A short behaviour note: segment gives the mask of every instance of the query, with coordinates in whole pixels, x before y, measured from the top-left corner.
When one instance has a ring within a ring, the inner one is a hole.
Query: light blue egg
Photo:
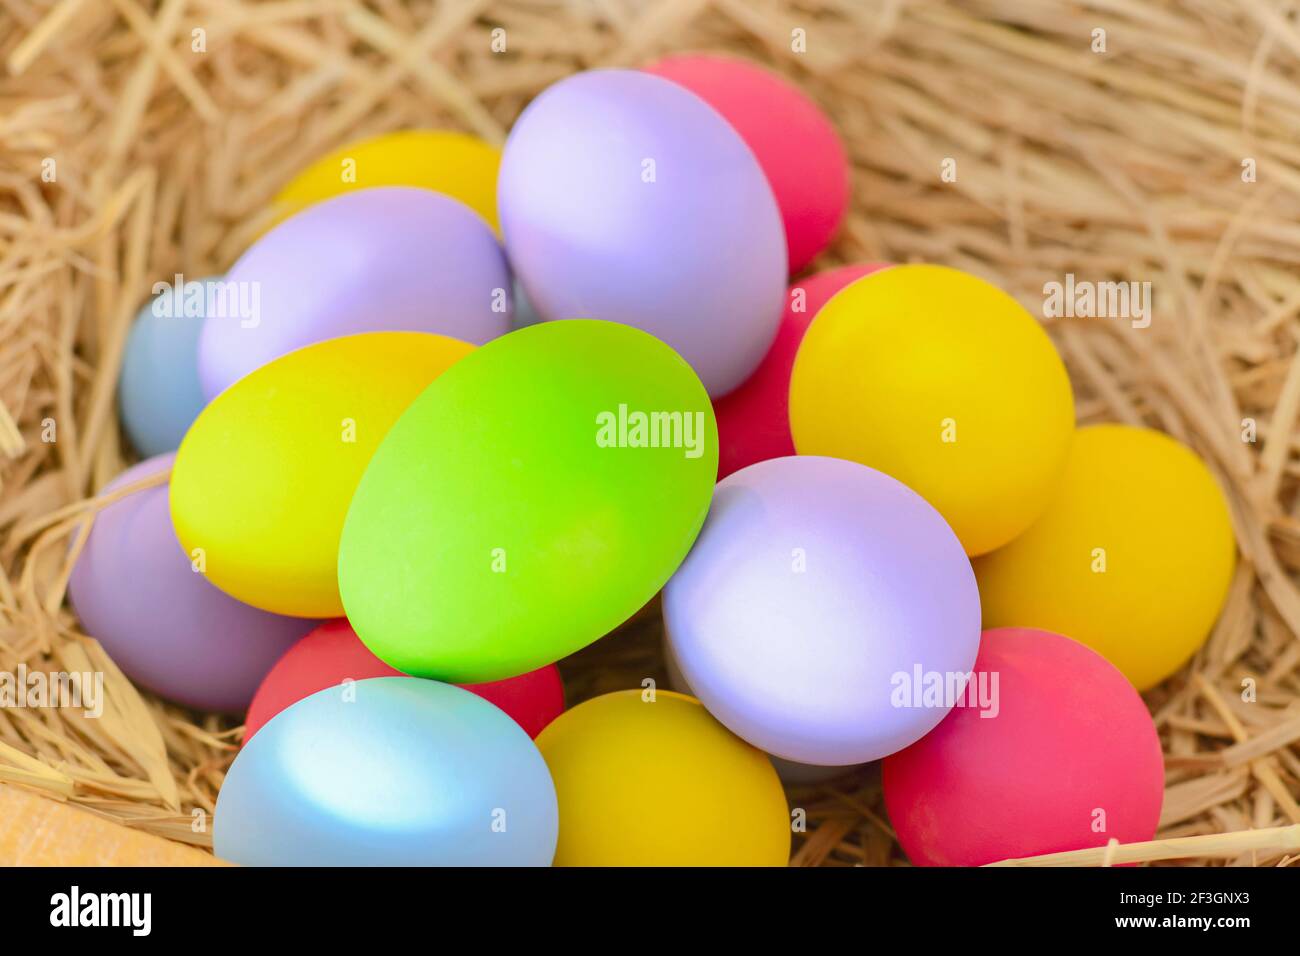
[[[145,458],[177,450],[182,438],[206,403],[199,383],[197,357],[198,340],[212,291],[220,289],[220,277],[184,282],[179,299],[169,289],[145,305],[136,316],[126,343],[119,386],[119,403],[122,421],[132,445]]]
[[[558,833],[558,808],[548,767],[530,738],[508,715],[484,699],[453,685],[405,676],[366,679],[319,691],[284,710],[258,731],[237,756],[220,791],[214,818],[214,846],[217,857],[242,865],[325,866],[546,866],[552,862]]]

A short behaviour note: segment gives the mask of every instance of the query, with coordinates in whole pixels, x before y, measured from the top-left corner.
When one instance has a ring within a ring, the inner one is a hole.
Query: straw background
[[[267,199],[315,156],[355,138],[403,127],[455,126],[499,142],[528,98],[554,80],[591,65],[637,65],[666,50],[737,50],[790,76],[832,115],[853,157],[854,205],[837,243],[817,266],[855,260],[932,261],[962,268],[1001,284],[1041,316],[1044,283],[1065,278],[1151,281],[1155,307],[1150,329],[1098,318],[1047,322],[1072,374],[1080,420],[1143,423],[1165,429],[1204,456],[1229,493],[1242,558],[1223,617],[1192,665],[1145,697],[1160,728],[1169,775],[1159,841],[1065,858],[1065,862],[1110,863],[1129,859],[1273,866],[1300,860],[1300,523],[1296,424],[1300,408],[1300,23],[1292,0],[1160,0],[904,2],[900,0],[617,0],[434,2],[386,0],[0,0],[0,669],[106,670],[107,710],[98,722],[72,711],[0,710],[0,782],[20,784],[154,834],[209,847],[211,826],[201,827],[240,737],[234,722],[182,710],[134,690],[65,605],[69,544],[95,508],[89,497],[133,459],[116,426],[115,387],[127,326],[155,281],[224,271],[265,224]],[[904,863],[884,815],[874,772],[791,793],[808,814],[808,833],[796,836],[794,863],[835,865]],[[663,677],[654,609],[563,665],[570,701]],[[956,159],[957,181],[940,180],[944,159]],[[506,52],[491,52],[493,29],[505,29]],[[1245,677],[1257,682],[1257,702],[1241,700]],[[794,29],[806,31],[806,53],[791,50]],[[1105,29],[1106,52],[1093,52],[1095,29]],[[1256,422],[1256,441],[1243,441],[1244,419]],[[1244,160],[1253,160],[1257,181],[1243,182]],[[207,51],[192,49],[199,28]]]

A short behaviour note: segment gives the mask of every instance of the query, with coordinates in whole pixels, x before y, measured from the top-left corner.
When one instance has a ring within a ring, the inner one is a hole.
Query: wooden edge
[[[78,808],[11,785],[0,784],[0,866],[225,866],[230,865],[201,850],[133,829]]]

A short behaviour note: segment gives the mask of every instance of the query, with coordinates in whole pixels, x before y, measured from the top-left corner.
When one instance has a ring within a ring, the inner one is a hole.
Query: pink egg
[[[355,681],[378,677],[407,676],[378,659],[361,641],[346,619],[336,619],[323,623],[288,649],[269,671],[254,695],[245,720],[245,743],[275,716],[297,702],[325,688],[341,685],[346,679]],[[552,664],[529,672],[494,682],[460,685],[501,709],[534,739],[564,708],[564,692],[558,668]]]
[[[905,853],[917,865],[973,866],[1008,859],[1105,845],[1112,837],[1125,844],[1154,838],[1165,790],[1163,760],[1156,728],[1142,699],[1121,672],[1085,645],[1050,632],[1019,628],[985,630],[964,705],[955,706],[933,732],[883,762],[883,789],[887,809]]]
[[[787,292],[786,307],[775,339],[759,366],[743,385],[714,402],[719,434],[719,480],[744,467],[761,461],[797,454],[790,431],[788,405],[791,374],[800,343],[817,312],[841,289],[855,280],[887,266],[881,263],[847,265],[811,275],[793,282]]]
[[[716,55],[690,54],[668,57],[649,65],[645,70],[678,83],[707,102],[728,121],[754,153],[775,194],[786,232],[790,274],[796,273],[829,245],[847,210],[849,195],[849,166],[845,148],[829,119],[808,96],[776,73],[739,59]]]

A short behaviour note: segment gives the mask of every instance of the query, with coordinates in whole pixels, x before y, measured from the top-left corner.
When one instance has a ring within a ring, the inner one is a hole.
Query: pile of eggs
[[[889,820],[913,863],[962,865],[1154,837],[1165,776],[1157,731],[1139,694],[1182,667],[1208,634],[1226,598],[1236,553],[1226,500],[1205,464],[1173,439],[1139,426],[1076,426],[1067,370],[1040,324],[1010,296],[982,279],[939,265],[867,263],[802,274],[834,236],[850,197],[847,156],[828,118],[786,80],[737,59],[690,54],[634,70],[585,71],[552,85],[521,114],[502,151],[462,133],[412,130],[353,144],[308,168],[276,198],[270,226],[225,275],[177,289],[144,309],[129,336],[119,385],[123,428],[146,459],[117,478],[77,556],[69,591],[85,627],[139,685],[192,708],[246,715],[245,739],[219,794],[213,831],[217,855],[241,864],[784,865],[795,819],[782,782],[826,779],[879,760]],[[610,633],[661,594],[671,689],[644,684],[566,707],[556,662]]]

